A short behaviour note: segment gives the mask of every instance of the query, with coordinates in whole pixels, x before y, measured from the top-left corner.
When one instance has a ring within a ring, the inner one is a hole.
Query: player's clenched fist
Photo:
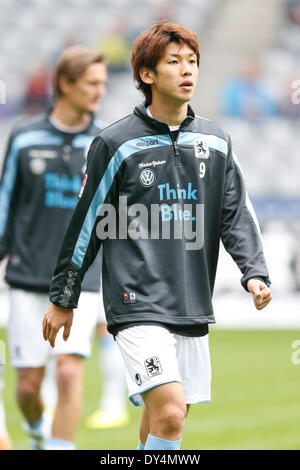
[[[252,293],[255,306],[258,310],[260,310],[267,306],[271,300],[272,299],[272,295],[271,290],[264,282],[258,279],[250,279],[247,284],[248,291]]]
[[[56,336],[61,327],[64,327],[63,338],[66,342],[69,336],[73,320],[73,310],[60,307],[52,303],[44,316],[43,323],[43,334],[45,341],[49,340],[50,345],[53,347],[55,346],[55,342]]]

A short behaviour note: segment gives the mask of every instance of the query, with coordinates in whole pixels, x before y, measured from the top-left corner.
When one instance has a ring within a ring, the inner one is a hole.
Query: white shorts
[[[135,406],[144,404],[142,393],[156,386],[172,382],[178,382],[182,383],[186,404],[193,404],[203,402],[209,402],[211,398],[211,371],[208,334],[201,337],[189,337],[173,334],[163,327],[150,325],[142,325],[128,328],[121,331],[116,335],[116,340],[124,360],[125,364],[127,385],[129,398]]]
[[[100,295],[100,299],[98,312],[97,317],[97,324],[102,324],[106,323],[106,317],[104,308],[103,297],[103,291],[101,287]]]
[[[10,290],[10,314],[8,322],[8,339],[11,365],[16,368],[33,368],[45,366],[49,358],[61,354],[74,354],[86,357],[90,356],[92,338],[97,320],[99,305],[99,293],[89,292],[82,292],[79,299],[78,308],[74,310],[74,317],[70,335],[67,341],[63,341],[63,328],[58,332],[54,348],[51,347],[48,341],[46,342],[43,337],[42,326],[43,317],[50,304],[49,298],[48,294],[26,291],[14,288]]]

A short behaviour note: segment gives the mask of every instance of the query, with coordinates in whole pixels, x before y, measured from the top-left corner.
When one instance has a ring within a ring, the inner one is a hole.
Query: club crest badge
[[[146,359],[144,363],[145,365],[146,370],[149,377],[152,377],[163,373],[161,365],[159,358],[156,356],[155,357],[153,357]]]
[[[198,158],[208,159],[209,157],[209,149],[208,142],[204,140],[200,137],[194,139],[194,145],[195,157]]]
[[[144,187],[148,187],[152,186],[156,178],[156,176],[153,170],[149,168],[145,168],[147,169],[142,170],[139,177],[140,181],[140,182]]]

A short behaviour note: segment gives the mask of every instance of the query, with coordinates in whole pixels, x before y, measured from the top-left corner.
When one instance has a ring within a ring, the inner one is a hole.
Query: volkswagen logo
[[[145,169],[140,172],[140,180],[141,184],[145,187],[149,187],[153,185],[154,182],[156,177],[154,171],[148,168]]]

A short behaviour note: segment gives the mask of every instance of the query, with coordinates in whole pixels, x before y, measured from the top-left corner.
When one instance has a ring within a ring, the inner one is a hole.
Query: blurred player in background
[[[9,436],[6,428],[5,413],[4,405],[3,400],[3,389],[4,385],[3,380],[4,364],[1,363],[1,353],[0,355],[0,450],[10,450],[11,448],[11,444]]]
[[[100,53],[81,46],[74,46],[65,50],[61,56],[56,69],[54,84],[55,90],[55,105],[49,112],[21,121],[12,132],[8,143],[0,189],[0,260],[8,256],[5,280],[10,286],[10,299],[11,307],[8,330],[11,364],[17,371],[17,401],[25,418],[24,427],[31,438],[31,447],[37,449],[74,449],[73,438],[80,418],[81,404],[83,358],[90,356],[91,340],[101,306],[99,297],[101,262],[100,255],[87,274],[83,296],[76,312],[75,328],[69,345],[61,337],[54,351],[41,338],[41,320],[48,302],[48,292],[54,266],[64,234],[76,205],[85,170],[87,149],[93,139],[105,125],[92,114],[98,109],[99,100],[106,92],[107,68]],[[46,363],[52,353],[57,357],[56,374],[58,398],[51,431],[51,418],[45,410],[40,391]]]
[[[127,410],[126,383],[124,366],[121,354],[112,335],[107,330],[103,300],[102,288],[101,287],[100,300],[101,307],[98,312],[98,317],[96,330],[98,341],[98,359],[102,389],[99,405],[98,409],[94,411],[91,415],[86,418],[85,423],[86,427],[90,429],[104,429],[120,427],[126,425],[130,419]]]
[[[190,405],[210,400],[211,371],[208,337],[208,325],[215,322],[212,301],[220,239],[243,273],[241,281],[244,288],[252,294],[256,308],[263,309],[271,300],[270,282],[263,252],[259,229],[249,202],[239,164],[234,155],[228,134],[213,122],[196,116],[188,104],[196,87],[200,57],[197,37],[189,30],[173,23],[160,23],[138,36],[133,45],[132,62],[134,77],[145,98],[145,104],[135,108],[132,114],[103,130],[90,146],[86,177],[87,182],[65,237],[50,288],[51,305],[43,320],[43,336],[54,346],[58,327],[63,327],[65,339],[70,334],[73,316],[72,308],[76,308],[81,288],[81,280],[103,241],[103,292],[109,331],[114,334],[124,360],[130,400],[136,405],[143,405],[138,449],[153,450],[180,450],[185,419]],[[128,233],[114,231],[114,211],[123,214]],[[189,230],[179,224],[179,220],[190,221]],[[158,206],[158,220],[149,220]],[[110,223],[111,236],[103,229]],[[111,220],[105,216],[111,209]],[[124,198],[127,202],[124,215]]]

